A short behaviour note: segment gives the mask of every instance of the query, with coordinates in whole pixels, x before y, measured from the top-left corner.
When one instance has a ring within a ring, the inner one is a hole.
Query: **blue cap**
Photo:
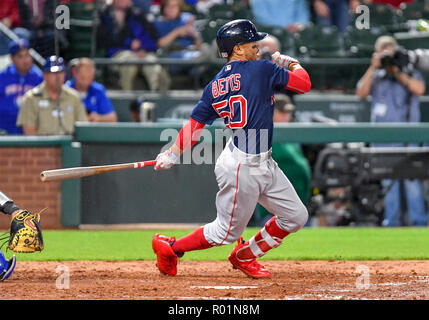
[[[20,40],[12,41],[9,44],[9,54],[13,55],[19,51],[23,49],[29,49],[29,42],[25,39],[18,39]]]
[[[52,72],[54,73],[63,71],[66,69],[65,65],[64,60],[62,57],[56,56],[51,56],[47,58],[43,67],[43,72]]]

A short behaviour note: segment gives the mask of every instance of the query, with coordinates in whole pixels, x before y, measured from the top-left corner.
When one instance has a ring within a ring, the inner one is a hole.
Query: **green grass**
[[[384,260],[415,260],[429,259],[429,228],[306,228],[288,236],[281,246],[269,252],[263,259],[270,260]],[[19,261],[87,260],[155,260],[151,247],[151,237],[158,232],[179,238],[193,230],[170,231],[166,230],[158,231],[53,231],[44,231],[45,248],[41,253],[27,254],[16,254]],[[190,252],[183,257],[184,260],[225,260],[235,245],[231,244],[206,250]],[[243,236],[247,240],[259,230],[255,228],[248,228]],[[8,258],[13,253],[9,250],[6,254]]]

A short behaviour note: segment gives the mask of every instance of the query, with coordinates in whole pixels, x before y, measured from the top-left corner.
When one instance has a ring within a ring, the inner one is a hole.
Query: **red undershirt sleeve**
[[[287,85],[285,89],[293,91],[302,94],[310,91],[311,87],[311,83],[310,78],[306,70],[302,68],[301,68],[294,71],[293,72],[289,71],[289,80]]]
[[[178,146],[183,152],[193,147],[198,141],[205,124],[197,121],[192,118],[190,118],[187,123],[183,126],[178,135],[175,141],[176,146]]]

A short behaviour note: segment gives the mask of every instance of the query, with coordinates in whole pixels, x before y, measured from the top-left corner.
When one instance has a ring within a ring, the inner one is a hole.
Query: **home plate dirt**
[[[97,299],[132,300],[136,299],[151,300],[177,299],[182,300],[218,300],[273,299],[298,300],[368,299],[408,299],[429,300],[429,260],[422,261],[261,261],[272,273],[271,279],[250,279],[239,271],[233,270],[228,261],[179,261],[178,275],[174,277],[161,275],[155,265],[155,261],[114,262],[106,261],[22,262],[18,262],[15,270],[10,279],[0,283],[0,300],[15,299],[67,299],[74,300]]]

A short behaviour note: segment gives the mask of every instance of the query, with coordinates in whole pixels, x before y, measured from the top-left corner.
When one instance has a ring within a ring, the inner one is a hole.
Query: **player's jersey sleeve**
[[[289,73],[285,68],[281,67],[270,61],[266,60],[259,60],[261,61],[262,73],[264,77],[264,78],[268,78],[270,88],[276,89],[277,88],[285,88],[287,85],[289,81]]]
[[[211,81],[205,88],[202,96],[193,110],[190,117],[200,123],[204,123],[205,124],[210,125],[220,116],[216,112],[212,106],[212,101],[213,99],[211,95]]]

